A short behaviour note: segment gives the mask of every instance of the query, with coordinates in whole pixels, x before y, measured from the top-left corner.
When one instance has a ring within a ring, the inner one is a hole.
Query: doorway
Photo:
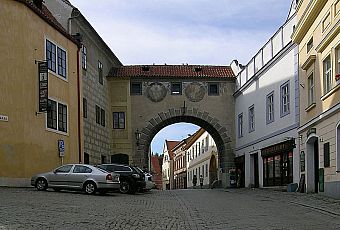
[[[318,139],[316,136],[312,136],[307,140],[306,145],[306,183],[306,189],[308,193],[318,193],[319,189],[318,190],[319,182],[319,150]]]
[[[254,163],[253,167],[254,183],[254,187],[257,188],[259,187],[259,172],[258,157],[258,153],[252,155],[253,159],[253,165]]]

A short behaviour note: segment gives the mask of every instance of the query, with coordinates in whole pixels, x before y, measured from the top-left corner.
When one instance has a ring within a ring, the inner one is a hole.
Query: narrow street
[[[264,190],[235,189],[225,190],[192,189],[188,190],[154,191],[133,195],[123,195],[119,193],[112,193],[102,196],[90,196],[75,192],[55,192],[51,190],[46,192],[39,192],[32,188],[0,188],[0,229],[116,229],[218,229],[340,229],[340,201],[316,195],[311,195]]]

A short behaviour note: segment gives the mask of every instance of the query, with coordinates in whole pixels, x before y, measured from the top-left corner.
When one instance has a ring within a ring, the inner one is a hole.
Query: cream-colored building
[[[174,154],[172,150],[178,143],[179,145],[179,141],[173,141],[165,140],[165,142],[163,148],[163,155],[162,174],[162,178],[163,190],[169,190],[174,188],[173,181],[174,176],[173,163]]]
[[[187,184],[188,188],[194,187],[193,183],[193,179],[196,174],[197,180],[197,186],[201,185],[200,184],[200,176],[203,176],[203,187],[207,188],[211,186],[213,182],[219,179],[217,170],[218,162],[218,154],[216,145],[211,135],[206,131],[202,127],[198,131],[189,138],[185,147],[186,151],[187,171]]]
[[[80,102],[79,104],[81,82],[77,61],[79,57],[79,44],[73,37],[66,33],[51,15],[41,1],[34,1],[14,0],[1,0],[0,5],[0,26],[3,30],[0,34],[0,73],[1,77],[0,82],[0,185],[28,185],[33,174],[50,170],[64,163],[76,163],[81,159],[82,149],[82,124]],[[38,75],[38,62],[48,60],[48,98],[41,97],[42,101],[47,103],[47,112],[39,112],[39,95],[43,96],[45,92],[39,92],[39,80],[45,80],[46,74]],[[61,155],[59,149],[59,140],[63,140],[63,146],[60,145]]]
[[[293,41],[299,45],[299,74],[300,96],[300,126],[298,130],[299,136],[300,159],[301,183],[305,181],[305,187],[307,192],[318,192],[340,198],[340,91],[339,93],[340,83],[339,77],[340,69],[340,0],[299,0],[297,8],[298,23],[292,36]]]

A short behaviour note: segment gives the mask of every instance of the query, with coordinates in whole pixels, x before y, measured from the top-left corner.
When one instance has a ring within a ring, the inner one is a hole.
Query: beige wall
[[[64,163],[78,162],[78,124],[77,79],[77,45],[65,37],[22,3],[10,0],[2,0],[0,10],[0,27],[2,31],[0,35],[0,66],[1,83],[0,88],[0,115],[8,116],[8,122],[0,122],[0,182],[10,182],[12,178],[30,178],[33,174],[50,170],[61,164],[57,146],[57,141],[62,138],[65,142],[65,152]],[[49,97],[66,104],[68,111],[68,133],[64,134],[48,131],[46,127],[46,114],[35,114],[38,110],[38,67],[34,60],[45,60],[45,37],[67,50],[67,81],[61,79],[49,72]]]

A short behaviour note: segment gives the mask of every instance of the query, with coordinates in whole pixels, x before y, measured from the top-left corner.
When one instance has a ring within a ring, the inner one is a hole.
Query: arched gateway
[[[147,165],[150,151],[150,144],[155,135],[163,128],[169,125],[180,122],[194,123],[208,131],[215,141],[218,151],[219,173],[227,173],[229,169],[234,167],[234,101],[233,96],[235,85],[234,74],[229,66],[163,65],[150,65],[148,66],[125,66],[117,68],[112,68],[107,78],[109,86],[109,96],[111,104],[112,124],[111,155],[124,153],[129,155],[130,163],[143,167]]]

